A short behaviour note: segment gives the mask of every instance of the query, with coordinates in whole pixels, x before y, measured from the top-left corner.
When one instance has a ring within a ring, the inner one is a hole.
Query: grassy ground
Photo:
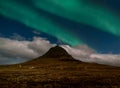
[[[31,61],[27,63],[14,65],[6,66],[0,66],[0,88],[120,88],[120,69],[119,67],[115,67],[103,65],[101,65],[93,63],[85,63],[77,61],[65,61],[49,58],[45,59],[45,58],[43,59],[37,59],[33,61]]]

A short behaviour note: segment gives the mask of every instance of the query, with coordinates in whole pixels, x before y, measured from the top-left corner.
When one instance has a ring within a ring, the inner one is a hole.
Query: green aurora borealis
[[[70,31],[66,28],[62,26],[61,26],[53,20],[48,16],[38,10],[42,10],[47,12],[64,18],[72,21],[88,25],[96,28],[96,30],[102,31],[110,34],[117,37],[120,37],[120,20],[118,16],[113,11],[108,8],[104,8],[106,7],[103,5],[98,5],[95,3],[91,3],[90,0],[0,0],[0,14],[1,14],[7,17],[18,21],[28,26],[40,31],[44,32],[61,40],[64,42],[74,46],[75,45],[82,44],[84,43],[83,39],[79,37]],[[91,31],[92,29],[88,30]]]
[[[31,27],[36,29],[37,30],[41,31],[56,37],[67,43],[71,45],[75,45],[81,43],[79,39],[76,37],[75,36],[75,35],[67,31],[63,28],[59,26],[54,22],[47,17],[46,17],[40,13],[39,13],[29,6],[21,4],[16,0],[17,1],[13,0],[1,0],[0,3],[0,13],[1,13],[6,16],[19,21]]]

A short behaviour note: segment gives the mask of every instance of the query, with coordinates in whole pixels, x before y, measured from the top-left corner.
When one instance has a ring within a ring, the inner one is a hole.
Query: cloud
[[[51,44],[50,41],[47,40],[43,38],[39,37],[33,37],[33,40],[31,41],[25,40],[24,38],[17,34],[15,34],[13,35],[15,36],[11,38],[2,38],[1,36],[0,41],[0,64],[6,64],[6,63],[8,64],[22,62],[35,58],[39,56],[41,56],[45,53],[52,47],[56,45],[57,44]],[[69,45],[61,45],[61,47],[62,47],[70,54],[75,58],[81,60],[90,54],[93,53],[93,50],[88,47],[84,45],[84,46],[79,45],[74,47],[70,47]],[[13,38],[15,37],[16,36],[16,38]]]
[[[87,57],[88,59],[89,57],[92,53],[96,53],[94,49],[93,51],[93,49],[88,47],[89,46],[84,45],[80,45],[72,47],[71,47],[68,45],[61,45],[61,47],[62,47],[71,55],[76,59],[78,60],[85,61],[86,61]]]
[[[120,66],[120,55],[106,54],[91,54],[90,57],[89,62],[95,62],[101,64],[111,65],[116,66]]]
[[[25,40],[25,37],[23,37],[20,35],[16,33],[12,33],[14,34],[9,38],[15,40],[21,40],[19,41],[24,40]]]
[[[14,64],[21,63],[26,61],[27,60],[19,57],[14,58],[16,57],[9,57],[0,55],[0,65],[9,64]]]
[[[18,40],[13,38],[12,39],[10,38],[6,38],[0,37],[0,64],[13,64],[23,62],[30,60],[39,56],[41,56],[45,53],[52,47],[56,45],[57,44],[51,44],[50,41],[47,40],[43,38],[39,37],[33,37],[33,40],[32,41],[24,40],[19,40],[19,38],[21,39],[22,37],[18,37]],[[72,46],[66,45],[61,45],[61,47],[62,47],[71,55],[76,59],[84,62],[92,62],[102,64],[117,66],[120,66],[120,55],[104,54],[97,54],[96,51],[90,48],[86,45],[81,45],[70,47]]]
[[[85,45],[80,45],[73,47],[71,47],[67,45],[62,45],[63,48],[67,50],[66,51],[76,59],[84,62],[96,63],[108,65],[116,66],[120,66],[120,55],[110,54],[98,54],[95,52],[96,51],[92,49]]]
[[[35,35],[39,35],[42,34],[38,31],[34,30],[33,32]]]
[[[17,63],[15,62],[21,62],[26,61],[31,59],[42,55],[46,52],[48,51],[48,49],[54,46],[55,46],[55,44],[51,44],[48,40],[38,37],[34,37],[32,41],[23,40],[23,41],[18,40],[14,39],[4,38],[0,38],[0,64],[6,64],[6,61],[9,65],[9,63],[13,62]]]
[[[29,49],[33,50],[36,54],[37,52],[39,56],[40,54],[40,56],[47,52],[50,48],[56,45],[57,44],[51,44],[48,40],[38,37],[34,37],[33,41],[32,42],[28,44]]]

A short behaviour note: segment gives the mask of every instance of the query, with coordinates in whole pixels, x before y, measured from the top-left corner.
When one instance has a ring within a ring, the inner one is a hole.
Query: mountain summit
[[[59,46],[55,46],[55,47],[50,48],[47,53],[46,53],[42,56],[40,57],[45,58],[57,58],[63,60],[76,60],[70,55],[69,55],[65,49]]]
[[[78,61],[75,59],[69,54],[67,52],[65,49],[59,46],[56,46],[51,48],[48,50],[49,51],[44,54],[44,55],[34,59],[30,61],[24,63],[24,64],[35,65],[36,64],[37,65],[41,63],[41,64],[45,63],[49,64],[48,63],[50,64],[53,63],[51,64],[56,63],[62,63],[59,61],[72,61],[70,62],[74,61]],[[80,60],[79,62],[81,62]]]

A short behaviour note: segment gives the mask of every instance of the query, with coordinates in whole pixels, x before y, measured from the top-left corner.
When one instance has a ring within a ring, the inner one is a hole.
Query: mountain
[[[116,67],[112,66],[102,65],[94,63],[88,63],[75,60],[72,56],[67,53],[64,49],[58,46],[56,46],[52,48],[42,56],[39,57],[27,62],[13,65],[4,66],[0,66],[0,88],[120,88],[120,67]]]
[[[65,62],[65,60],[70,61],[71,60],[72,61],[76,60],[69,54],[68,54],[66,50],[59,46],[55,46],[55,47],[50,48],[47,53],[46,53],[42,56],[39,58],[55,58],[60,60],[64,60]]]
[[[53,63],[56,63],[56,60],[58,64],[60,61],[65,61],[63,62],[67,61],[66,62],[68,61],[75,62],[73,61],[82,62],[75,59],[69,54],[67,52],[65,49],[59,46],[55,46],[51,48],[48,50],[49,51],[44,54],[44,55],[31,60],[32,61],[29,61],[22,64],[26,64],[27,66],[27,64],[31,65],[35,64],[33,65],[37,64],[35,65],[41,64],[45,62],[48,63],[46,62],[51,63],[49,62]]]

